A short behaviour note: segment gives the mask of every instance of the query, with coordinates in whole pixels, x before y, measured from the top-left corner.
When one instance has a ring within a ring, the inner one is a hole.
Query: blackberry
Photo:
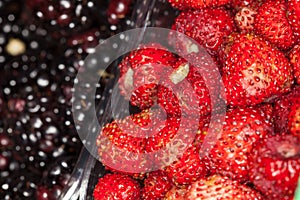
[[[50,165],[46,171],[45,172],[42,179],[39,183],[38,188],[36,191],[36,196],[38,200],[44,199],[46,195],[50,199],[57,199],[60,195],[64,187],[66,187],[70,177],[71,177],[72,169],[73,169],[76,162],[76,158],[70,156],[68,157],[60,158],[56,160],[55,160],[54,164]]]
[[[86,0],[86,1],[77,0],[73,1],[69,0],[27,0],[26,4],[32,12],[37,19],[37,23],[39,23],[54,35],[59,36],[63,35],[67,36],[87,30],[93,27],[99,27],[99,24],[103,24],[106,17],[104,16],[107,5],[107,1]]]
[[[111,0],[107,9],[107,17],[110,24],[116,24],[120,21],[118,20],[124,19],[129,12],[132,6],[133,0]]]
[[[10,176],[17,171],[21,169],[26,169],[37,177],[41,177],[48,168],[47,164],[53,162],[57,159],[63,159],[67,156],[72,156],[75,160],[78,155],[82,145],[77,135],[75,128],[71,119],[71,109],[64,96],[63,89],[60,84],[64,83],[64,77],[62,73],[58,77],[58,73],[55,69],[53,57],[49,54],[45,55],[37,54],[29,54],[25,53],[15,57],[4,65],[2,72],[5,78],[0,81],[4,91],[3,98],[4,105],[3,114],[0,118],[3,123],[2,128],[2,132],[13,139],[15,144],[13,148],[7,149],[4,151],[7,156],[0,159],[2,168],[6,170],[6,176]],[[18,195],[14,191],[11,195]]]
[[[0,52],[1,54],[0,59],[0,63],[3,64],[13,59],[18,56],[26,53],[29,54],[39,54],[42,56],[50,56],[53,50],[55,53],[55,48],[54,44],[53,39],[50,35],[48,35],[46,30],[39,27],[33,24],[29,25],[21,23],[13,23],[6,21],[2,21],[0,27],[3,29],[0,32]]]
[[[9,176],[5,178],[7,179],[1,179],[0,182],[0,198],[4,200],[17,199],[26,199],[31,200],[34,198],[37,185],[39,181],[39,177],[34,175],[32,172],[27,171],[27,169],[22,169]]]
[[[20,17],[23,12],[24,8],[24,1],[22,0],[1,0],[0,3],[0,12],[1,14],[0,19],[0,23],[4,21],[14,22],[18,21]]]

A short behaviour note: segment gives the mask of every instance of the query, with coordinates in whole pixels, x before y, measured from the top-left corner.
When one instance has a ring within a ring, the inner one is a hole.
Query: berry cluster
[[[193,200],[216,199],[229,200],[234,199],[249,200],[268,199],[293,200],[300,173],[300,111],[299,107],[300,97],[299,75],[300,17],[300,0],[214,0],[210,1],[196,0],[168,0],[178,13],[172,22],[171,30],[183,33],[197,42],[198,46],[189,40],[177,38],[171,32],[168,38],[169,47],[156,43],[143,44],[137,49],[125,56],[119,65],[120,72],[119,85],[120,93],[134,106],[141,110],[122,119],[115,119],[103,127],[97,139],[98,154],[108,173],[100,178],[94,189],[93,198],[99,200],[114,199],[177,200],[184,199]],[[225,114],[214,107],[225,100]],[[181,57],[167,50],[170,46],[186,58]],[[214,120],[213,116],[223,115],[225,120]],[[189,63],[191,59],[198,61],[196,66]],[[213,74],[217,71],[220,75],[220,80]],[[205,77],[201,72],[206,69]],[[205,50],[199,49],[199,45]]]
[[[16,0],[0,0],[0,7],[0,127],[0,199],[6,200],[15,199],[24,199],[53,200],[58,199],[67,184],[77,160],[82,144],[76,130],[72,114],[72,90],[76,74],[80,66],[84,64],[85,57],[98,45],[99,41],[107,38],[112,35],[122,31],[128,23],[129,17],[128,13],[132,8],[133,1],[115,0],[110,1],[106,0]],[[114,12],[119,12],[114,18],[114,23],[110,22]],[[122,4],[123,10],[117,9]]]

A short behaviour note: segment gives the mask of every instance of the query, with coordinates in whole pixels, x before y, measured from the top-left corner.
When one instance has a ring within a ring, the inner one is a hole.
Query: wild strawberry
[[[224,44],[225,45],[220,52],[224,65],[222,69],[223,73],[223,79],[226,95],[226,99],[229,105],[236,106],[240,106],[255,105],[275,98],[290,90],[293,83],[292,67],[288,60],[283,53],[274,48],[271,47],[270,44],[263,39],[257,36],[249,34],[232,34]]]
[[[210,114],[212,105],[217,98],[218,92],[219,94],[218,80],[214,79],[210,69],[203,64],[203,66],[195,66],[191,65],[184,59],[179,59],[177,63],[173,66],[174,70],[166,76],[165,85],[158,86],[158,96],[157,100],[160,105],[167,111],[169,115],[177,115],[182,114],[192,116],[200,116]],[[208,68],[206,69],[199,69],[201,68]],[[204,75],[203,72],[207,70]]]
[[[229,13],[225,10],[220,8],[216,8],[212,9],[208,7],[207,9],[197,10],[190,10],[181,12],[179,16],[176,19],[174,24],[172,28],[173,29],[182,33],[193,39],[205,48],[213,52],[217,50],[223,41],[224,37],[228,36],[234,29],[234,22],[232,18]],[[189,46],[186,40],[182,41],[178,40],[180,41],[176,41],[178,51],[188,52],[190,53],[200,51],[192,47],[196,45]]]
[[[148,176],[144,179],[144,186],[141,191],[143,200],[158,200],[163,199],[165,195],[172,187],[173,186],[172,183],[167,175],[162,171],[153,171],[155,172],[150,172]]]
[[[293,68],[294,76],[295,79],[297,84],[300,84],[300,44],[296,44],[298,45],[295,45],[289,53],[289,55],[290,63],[291,63]]]
[[[291,133],[300,136],[300,123],[299,119],[300,115],[299,111],[300,105],[300,87],[296,85],[291,92],[276,99],[274,109],[274,118],[275,132],[280,134]]]
[[[207,1],[203,0],[169,0],[169,1],[173,7],[175,7],[181,10],[194,9],[201,9],[205,7],[215,7],[227,4],[228,2],[229,4],[229,0],[211,0]]]
[[[146,151],[148,155],[148,158],[152,161],[153,165],[155,164],[156,169],[164,169],[168,166],[181,161],[179,160],[183,159],[188,156],[185,154],[192,154],[192,151],[190,147],[194,145],[194,141],[197,136],[198,129],[199,119],[195,119],[194,117],[188,117],[182,116],[180,120],[177,120],[177,124],[173,124],[167,125],[159,132],[152,136],[147,138],[146,143]]]
[[[244,6],[235,14],[235,18],[234,19],[239,30],[243,33],[249,33],[253,31],[254,29],[254,22],[255,16],[257,13],[257,9],[252,6]]]
[[[222,129],[213,143],[208,156],[208,162],[210,170],[239,181],[245,181],[248,179],[249,167],[248,157],[250,153],[254,143],[272,131],[272,125],[269,114],[264,111],[270,109],[269,105],[264,105],[266,106],[259,107],[237,108],[228,110],[226,114]]]
[[[219,74],[218,69],[215,65],[209,56],[198,54],[198,61],[196,62],[199,66],[190,65],[185,59],[175,59],[175,56],[164,50],[142,49],[136,55],[125,58],[120,65],[121,71],[120,85],[121,91],[125,96],[131,93],[132,88],[137,87],[130,98],[132,104],[144,109],[151,107],[156,103],[160,105],[166,111],[169,116],[181,116],[181,114],[190,115],[205,115],[210,113],[212,104],[215,104],[210,100],[218,99],[219,91],[219,79],[214,77]],[[158,62],[154,60],[158,58]],[[146,57],[150,60],[145,60]],[[133,83],[128,85],[128,82]],[[153,64],[147,64],[148,62]]]
[[[290,113],[288,117],[289,121],[288,122],[288,126],[290,130],[291,133],[296,136],[300,137],[300,99],[298,99],[298,101],[294,104],[293,108]]]
[[[251,0],[231,0],[231,1],[230,3],[233,8],[238,11],[239,10],[242,8],[247,7],[251,4],[254,4],[252,3],[257,1]]]
[[[288,8],[287,6],[288,12],[288,19],[293,31],[294,31],[294,35],[299,39],[300,39],[300,1],[298,0],[288,0],[287,2]]]
[[[255,145],[250,155],[251,170],[250,171],[250,179],[256,188],[260,191],[265,195],[266,199],[275,199],[288,200],[293,198],[293,195],[297,185],[298,179],[300,172],[300,138],[290,135],[276,135],[274,136],[269,136],[260,140]]]
[[[98,154],[99,154],[101,162],[105,165],[107,169],[124,173],[127,172],[132,175],[138,177],[143,177],[144,173],[140,174],[138,173],[147,171],[149,166],[148,159],[144,156],[146,140],[145,139],[148,130],[150,132],[151,127],[146,125],[151,124],[151,120],[150,115],[154,114],[148,111],[150,110],[144,110],[142,113],[130,116],[122,120],[116,120],[112,122],[105,125],[102,129],[97,139]],[[134,160],[131,158],[135,155],[137,155],[136,159]],[[153,125],[157,122],[153,122],[152,125]]]
[[[156,130],[152,129],[150,130],[154,132],[148,134],[146,138],[145,151],[149,153],[150,152],[158,151],[160,149],[166,147],[166,145],[172,141],[172,140],[178,133],[179,128],[181,123],[186,123],[186,120],[177,118],[175,117],[168,117],[167,121],[162,121],[157,124],[156,126]],[[190,136],[191,136],[191,138],[193,133],[189,133],[187,130],[187,135],[186,137]]]
[[[122,95],[127,99],[134,105],[139,107],[142,109],[148,108],[152,106],[156,100],[157,92],[157,84],[162,80],[166,70],[170,69],[173,64],[177,60],[176,56],[172,53],[167,51],[163,47],[158,44],[151,44],[144,46],[139,49],[132,52],[127,56],[123,59],[119,66],[120,70],[120,74],[119,85]]]
[[[198,121],[192,118],[184,118],[169,117],[160,108],[150,110],[144,110],[140,113],[129,116],[121,120],[116,120],[105,125],[102,130],[97,139],[98,153],[103,164],[110,170],[126,173],[138,178],[143,177],[145,171],[146,172],[164,167],[175,160],[177,156],[181,156],[187,145],[191,144],[195,137],[197,130],[197,123]]]
[[[274,45],[281,49],[287,49],[291,47],[295,42],[295,37],[292,28],[289,23],[287,17],[287,7],[285,2],[281,0],[268,0],[261,5],[256,16],[254,25],[256,33],[264,38]]]
[[[202,178],[192,184],[187,190],[185,198],[187,200],[209,200],[213,199],[224,200],[261,200],[264,198],[258,192],[251,188],[241,184],[239,182],[232,180],[228,178],[217,175],[213,175],[206,178]]]
[[[207,115],[205,116],[201,116],[199,122],[197,134],[196,134],[194,142],[196,144],[203,145],[203,143],[205,139],[207,134],[208,134],[209,128],[213,129],[214,128],[216,127],[210,127],[211,123],[210,125],[211,117],[211,115]]]
[[[141,199],[140,186],[137,181],[136,181],[128,176],[119,174],[107,174],[105,175],[99,179],[97,184],[94,189],[93,194],[94,199],[97,200],[117,199],[120,200],[139,200]]]
[[[185,200],[185,195],[187,191],[186,188],[179,188],[175,186],[173,186],[167,193],[164,198],[164,200]]]
[[[200,150],[199,146],[193,145],[186,150],[181,158],[177,161],[176,161],[169,166],[165,168],[165,170],[172,181],[175,185],[180,186],[186,186],[194,182],[199,178],[204,177],[206,174],[206,169],[204,163],[200,158],[199,154],[199,150]]]

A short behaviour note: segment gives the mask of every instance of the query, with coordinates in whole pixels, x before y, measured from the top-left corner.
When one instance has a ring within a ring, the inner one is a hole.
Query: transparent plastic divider
[[[93,199],[89,191],[91,189],[89,184],[93,184],[95,180],[91,181],[91,175],[96,165],[99,161],[91,155],[91,152],[87,150],[87,148],[83,147],[76,164],[72,174],[67,185],[60,196],[59,200],[86,200]],[[129,24],[128,29],[137,28],[145,28],[150,25],[150,21],[153,9],[156,3],[156,0],[144,0],[140,1],[136,1],[133,10],[131,20],[131,24]],[[111,90],[114,86],[117,80],[118,76],[115,76],[115,78],[109,81],[105,86],[104,90],[102,94],[103,100],[102,98],[96,108],[97,119],[100,124],[100,126],[108,122],[112,118],[111,103],[111,96],[112,98]],[[96,137],[99,133],[100,130],[92,126],[95,122],[91,122],[92,125],[87,127],[86,130],[89,130],[87,134],[86,140],[82,142],[93,141],[95,142],[90,144],[84,144],[93,146],[88,149],[97,152],[96,141]],[[136,38],[135,43],[128,43],[136,46],[139,44],[143,37],[143,29],[141,29],[140,38]],[[118,103],[118,105],[124,104],[123,97],[119,96],[118,99],[114,99],[114,103]],[[118,62],[115,61],[111,66],[113,68],[113,72],[117,75],[117,66]],[[100,169],[101,173],[105,174],[104,169]],[[132,49],[132,45],[124,48]],[[120,111],[119,115],[122,115],[122,111]]]

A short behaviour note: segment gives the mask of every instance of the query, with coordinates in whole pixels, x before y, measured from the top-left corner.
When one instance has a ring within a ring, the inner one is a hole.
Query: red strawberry
[[[206,7],[212,7],[224,5],[229,3],[229,0],[207,0],[209,1],[201,0],[169,0],[169,1],[173,7],[175,7],[181,10],[194,9],[200,9]]]
[[[299,120],[300,112],[299,114],[300,100],[300,87],[296,85],[293,89],[289,94],[284,95],[276,100],[275,103],[274,110],[274,114],[275,122],[274,120],[275,128],[275,132],[278,133],[291,133],[300,136],[300,124]]]
[[[249,34],[232,34],[224,44],[225,45],[220,53],[224,64],[222,71],[223,71],[223,80],[226,92],[226,99],[229,105],[236,106],[240,106],[255,105],[265,101],[268,101],[286,92],[290,91],[293,81],[292,67],[288,60],[283,53],[271,47],[270,44],[263,39],[257,36]]]
[[[235,10],[239,10],[244,7],[247,7],[254,2],[257,2],[253,0],[231,0],[231,5]]]
[[[105,165],[107,169],[124,173],[127,172],[132,175],[138,177],[143,177],[144,174],[138,174],[141,172],[145,172],[148,168],[149,165],[147,157],[144,156],[146,140],[145,135],[152,128],[148,125],[151,124],[150,116],[154,113],[150,113],[148,109],[142,112],[142,113],[130,116],[122,120],[116,120],[112,122],[105,125],[102,129],[97,139],[98,154],[99,154],[101,162]],[[138,155],[135,160],[132,160],[133,155]],[[158,122],[152,122],[153,125]]]
[[[144,186],[141,193],[142,193],[142,199],[145,200],[158,200],[163,199],[165,195],[172,187],[173,186],[168,176],[162,171],[153,171],[155,172],[150,172],[149,175],[145,178],[144,182]]]
[[[119,85],[121,92],[125,97],[126,99],[131,100],[132,105],[138,106],[142,109],[151,107],[156,100],[155,100],[157,93],[157,83],[162,80],[166,70],[171,69],[177,59],[173,53],[169,52],[164,48],[158,44],[150,44],[132,52],[127,56],[123,59],[119,66],[120,70],[120,74]]]
[[[296,79],[297,84],[300,84],[300,44],[296,44],[290,52],[289,55],[290,63],[292,64],[294,75],[295,81]]]
[[[259,141],[254,147],[250,156],[251,169],[250,172],[250,179],[256,188],[260,191],[265,195],[266,199],[272,199],[288,200],[293,198],[294,191],[295,191],[300,173],[300,138],[290,135],[277,135],[275,136],[269,136]]]
[[[175,136],[180,125],[180,121],[175,118],[167,118],[166,114],[160,109],[154,110],[144,110],[140,113],[129,116],[121,120],[116,120],[105,125],[97,139],[98,153],[102,162],[108,169],[112,169],[114,171],[125,172],[133,175],[136,177],[143,177],[144,172],[156,169],[151,156],[145,153],[152,149],[156,150],[164,146]],[[157,140],[151,139],[157,137]],[[158,138],[156,135],[162,136]],[[153,141],[149,144],[149,140]]]
[[[271,43],[281,49],[287,49],[291,47],[295,42],[295,37],[292,28],[289,23],[287,17],[287,7],[286,3],[282,0],[268,0],[262,4],[258,10],[258,14],[256,15],[254,24],[255,30],[257,34],[263,37]]]
[[[143,110],[141,113],[130,116],[122,120],[117,120],[105,125],[97,139],[97,143],[100,159],[107,168],[116,171],[131,174],[138,178],[143,176],[145,172],[162,168],[176,160],[176,157],[181,155],[186,146],[192,143],[196,135],[197,129],[197,120],[190,118],[183,118],[169,117],[160,109],[156,109],[154,110]],[[170,157],[174,155],[174,159]],[[179,145],[178,149],[176,145]]]
[[[199,150],[200,150],[199,146],[193,145],[188,148],[184,153],[182,157],[177,161],[176,161],[166,168],[165,170],[172,181],[175,185],[180,186],[185,186],[190,184],[194,182],[199,178],[204,177],[206,174],[206,169],[204,163],[200,158],[199,154]]]
[[[255,17],[257,13],[257,9],[253,6],[244,6],[235,14],[235,18],[234,19],[236,23],[239,30],[243,33],[249,33],[253,31],[254,29],[254,23]]]
[[[300,137],[300,99],[298,99],[298,100],[293,106],[293,108],[290,113],[288,117],[289,121],[288,122],[288,126],[290,130],[291,133],[296,136]]]
[[[193,117],[182,117],[177,123],[181,125],[173,124],[167,125],[159,132],[157,134],[147,138],[146,145],[146,151],[149,155],[149,159],[154,163],[157,169],[164,169],[168,166],[172,165],[175,163],[180,162],[181,159],[185,159],[186,154],[192,154],[191,146],[193,145],[198,129],[198,120]],[[197,171],[193,173],[198,173]]]
[[[242,181],[246,181],[248,177],[249,170],[249,166],[248,157],[251,151],[253,144],[261,138],[268,134],[272,131],[272,125],[268,109],[271,109],[270,105],[266,105],[261,107],[254,107],[231,109],[227,112],[223,126],[222,130],[220,130],[219,136],[213,141],[212,148],[209,153],[208,160],[208,164],[210,164],[211,171],[216,172],[229,177],[235,180]]]
[[[288,12],[288,18],[289,22],[292,27],[293,32],[294,30],[294,34],[299,40],[300,38],[300,1],[298,0],[288,0],[287,2],[288,4],[288,8],[287,6]]]
[[[211,105],[216,98],[219,92],[219,87],[216,79],[213,79],[213,75],[208,67],[204,65],[199,67],[191,65],[184,59],[179,59],[177,63],[173,66],[174,70],[166,78],[165,82],[165,86],[163,85],[158,86],[158,103],[167,111],[169,115],[176,115],[183,114],[191,116],[200,116],[209,114],[211,111]],[[205,69],[199,69],[201,68],[207,68],[207,72],[203,73]]]
[[[205,115],[210,113],[212,105],[216,104],[210,100],[218,99],[219,91],[219,79],[216,77],[219,73],[216,65],[207,53],[201,53],[197,54],[196,62],[197,66],[190,65],[185,59],[177,59],[173,54],[162,49],[145,48],[133,53],[124,59],[120,65],[121,77],[119,81],[121,92],[128,99],[130,98],[132,104],[144,109],[151,107],[156,103],[166,110],[167,114],[170,116],[181,116],[181,114],[190,115]],[[135,88],[135,89],[131,95],[131,91]]]
[[[156,127],[157,131],[151,130],[154,133],[149,134],[146,139],[145,150],[147,152],[153,152],[163,148],[167,146],[166,145],[172,141],[172,140],[178,133],[179,128],[181,123],[185,123],[186,121],[187,120],[177,118],[175,117],[168,117],[167,121],[162,121],[157,124]],[[192,138],[192,133],[187,132],[187,136],[191,136]]]
[[[105,176],[99,179],[97,184],[94,189],[93,196],[95,200],[105,200],[109,199],[124,200],[137,200],[141,199],[141,194],[140,189],[141,189],[138,183],[134,180],[128,176],[119,174],[106,174]]]
[[[169,190],[165,196],[164,200],[185,200],[185,195],[187,191],[186,188],[179,188],[175,186],[173,187]]]
[[[172,29],[180,32],[185,34],[189,37],[193,39],[205,48],[211,51],[216,51],[219,47],[223,41],[224,37],[228,36],[234,29],[234,22],[231,16],[226,10],[219,8],[212,9],[208,8],[209,9],[195,10],[182,11],[176,19]],[[199,50],[193,48],[193,45],[189,46],[187,41],[171,41],[171,43],[180,43],[177,46],[178,51],[189,52],[189,53],[193,52],[198,53]],[[177,40],[179,38],[174,38]]]
[[[198,181],[194,183],[189,187],[185,197],[186,200],[209,200],[213,199],[224,200],[261,200],[264,198],[258,192],[251,188],[241,184],[228,178],[217,175],[213,175],[206,178],[199,179]]]

